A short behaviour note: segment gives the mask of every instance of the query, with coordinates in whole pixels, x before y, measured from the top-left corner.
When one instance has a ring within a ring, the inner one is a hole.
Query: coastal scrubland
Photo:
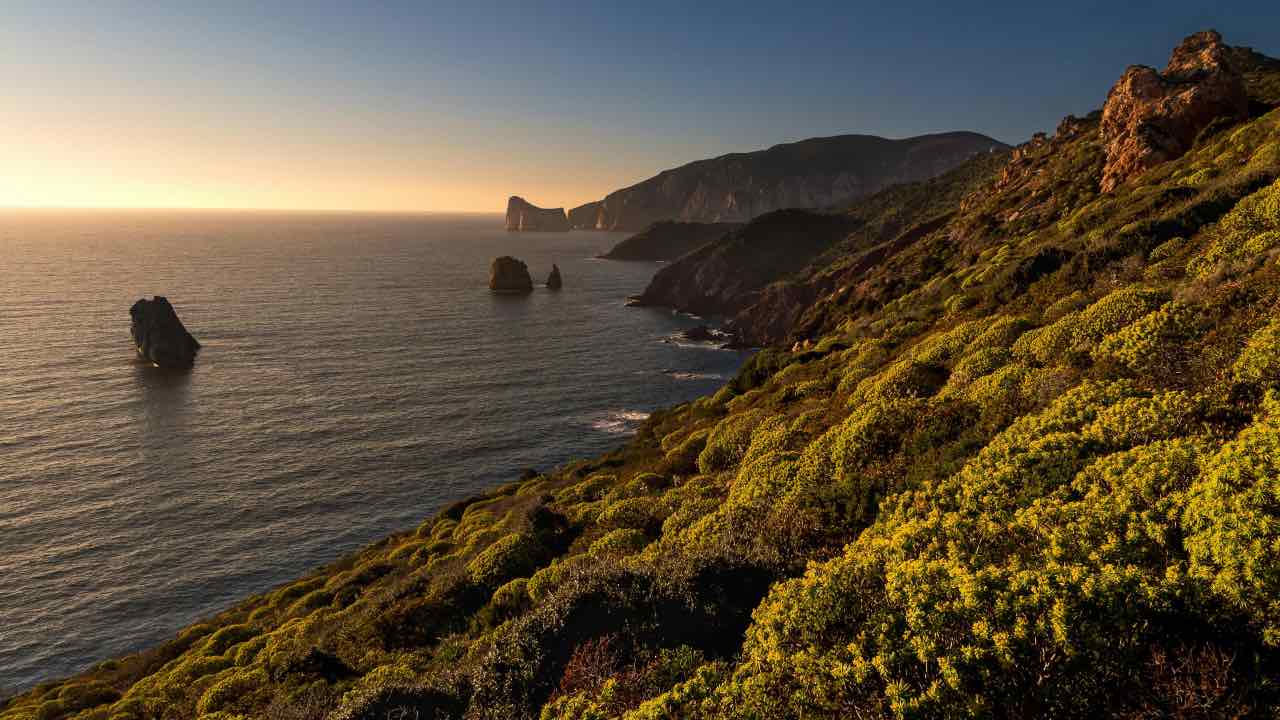
[[[960,170],[964,192],[940,193],[938,181],[898,186],[851,208],[923,207],[929,212],[894,218],[893,236],[873,245],[831,246],[821,263],[786,281],[823,289],[796,312],[789,341],[760,350],[717,394],[652,414],[626,446],[453,504],[415,527],[183,630],[168,643],[32,689],[0,707],[0,719],[141,720],[155,718],[630,718],[1275,717],[1280,700],[1280,115],[1264,101],[1277,76],[1259,69],[1250,81],[1257,102],[1249,118],[1203,132],[1189,152],[1100,193],[1104,152],[1097,115],[1071,121],[998,161],[984,155]]]

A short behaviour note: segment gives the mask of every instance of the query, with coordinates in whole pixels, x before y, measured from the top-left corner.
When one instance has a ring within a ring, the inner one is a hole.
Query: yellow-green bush
[[[697,462],[699,471],[703,473],[712,473],[732,467],[740,460],[750,444],[752,433],[756,426],[765,419],[766,415],[762,410],[753,410],[729,416],[717,424],[707,439],[705,447],[699,455]]]
[[[1233,377],[1237,382],[1273,386],[1280,384],[1280,320],[1273,320],[1251,335],[1232,368]]]
[[[705,428],[689,434],[683,442],[666,454],[665,458],[668,465],[674,472],[689,472],[697,469],[698,459],[706,447],[710,430]]]
[[[1197,277],[1205,277],[1222,263],[1243,261],[1277,246],[1280,242],[1280,179],[1243,199],[1219,221],[1213,232],[1212,243],[1188,263],[1188,272]]]
[[[536,565],[540,549],[537,539],[525,533],[511,533],[498,540],[481,552],[468,563],[466,570],[468,578],[477,585],[495,588],[513,578],[527,574],[533,570]]]
[[[1209,582],[1214,592],[1257,624],[1265,641],[1272,646],[1280,646],[1280,514],[1277,509],[1280,498],[1280,395],[1272,394],[1266,402],[1261,416],[1204,464],[1204,471],[1191,488],[1185,519],[1192,574]]]
[[[600,557],[609,556],[628,555],[643,549],[649,543],[648,539],[643,532],[633,529],[621,528],[612,531],[597,539],[591,544],[588,551],[590,555]]]
[[[197,712],[203,716],[219,711],[232,702],[269,682],[266,672],[260,668],[249,670],[234,669],[226,676],[219,679],[202,694],[197,704]]]
[[[1120,330],[1107,335],[1093,350],[1094,360],[1112,359],[1125,365],[1136,372],[1143,373],[1155,372],[1166,368],[1171,355],[1176,355],[1180,345],[1194,334],[1196,326],[1196,314],[1193,307],[1178,301],[1171,301]]]

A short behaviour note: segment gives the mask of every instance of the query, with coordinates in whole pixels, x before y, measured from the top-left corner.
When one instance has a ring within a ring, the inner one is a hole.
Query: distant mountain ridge
[[[787,208],[815,209],[841,205],[892,185],[928,179],[951,169],[978,154],[1007,150],[1008,146],[990,137],[972,132],[949,132],[894,140],[870,135],[845,135],[815,138],[777,145],[761,151],[735,153],[689,163],[612,193],[600,201],[585,204],[568,211],[569,222],[574,228],[636,232],[655,222],[667,220],[710,223],[748,221],[764,213]]]

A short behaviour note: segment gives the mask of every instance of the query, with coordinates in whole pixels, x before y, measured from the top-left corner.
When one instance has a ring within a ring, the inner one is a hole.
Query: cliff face
[[[732,154],[691,163],[609,195],[601,201],[573,209],[574,226],[584,226],[593,213],[595,229],[637,231],[656,221],[671,220],[698,222],[745,222],[770,211],[788,208],[823,208],[842,205],[888,186],[932,177],[955,167],[974,155],[1007,148],[1002,143],[977,133],[957,132],[895,140],[863,135],[849,135],[812,139],[776,146],[762,151]]]
[[[674,260],[741,227],[739,223],[701,223],[665,221],[655,223],[619,243],[601,257],[616,260],[644,260],[651,261]]]
[[[1173,53],[1163,74],[1145,66],[1130,66],[1111,90],[1102,113],[1102,132],[1107,145],[1107,158],[1101,189],[1107,193],[1130,178],[1155,166],[1181,156],[1191,148],[1200,132],[1217,120],[1238,121],[1248,116],[1249,106],[1243,75],[1229,60],[1230,53],[1217,32],[1208,31],[1189,36]]]
[[[518,196],[511,196],[508,202],[505,225],[508,231],[541,231],[562,232],[570,230],[569,221],[563,208],[556,208],[546,209],[535,206]]]
[[[568,220],[573,229],[579,229],[588,230],[596,228],[598,215],[601,204],[598,200],[574,208],[568,211]]]

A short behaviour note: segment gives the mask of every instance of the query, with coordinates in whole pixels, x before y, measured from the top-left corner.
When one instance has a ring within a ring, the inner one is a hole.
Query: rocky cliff
[[[824,208],[839,206],[893,184],[921,180],[941,174],[977,154],[1006,149],[1002,143],[977,133],[953,132],[896,140],[864,135],[848,135],[810,139],[753,152],[731,154],[687,164],[611,194],[599,202],[576,207],[570,213],[575,225],[605,230],[638,231],[656,221],[673,220],[700,222],[744,222],[770,211],[787,208]]]
[[[517,195],[509,198],[506,214],[505,226],[508,231],[540,231],[561,232],[570,230],[569,221],[563,208],[538,208]]]
[[[1173,52],[1164,72],[1145,66],[1130,66],[1110,92],[1103,110],[1101,131],[1106,144],[1107,159],[1103,174],[1102,191],[1109,192],[1130,178],[1157,165],[1180,157],[1190,149],[1201,132],[1216,121],[1233,122],[1246,118],[1250,109],[1243,73],[1230,62],[1230,52],[1217,32],[1205,31],[1188,37]]]
[[[166,297],[156,296],[152,300],[140,299],[130,308],[131,332],[138,353],[145,359],[158,367],[169,369],[183,369],[191,367],[201,346],[187,330]]]
[[[651,261],[674,260],[743,226],[739,223],[705,223],[662,221],[653,224],[619,243],[601,257],[614,260],[636,260]]]

